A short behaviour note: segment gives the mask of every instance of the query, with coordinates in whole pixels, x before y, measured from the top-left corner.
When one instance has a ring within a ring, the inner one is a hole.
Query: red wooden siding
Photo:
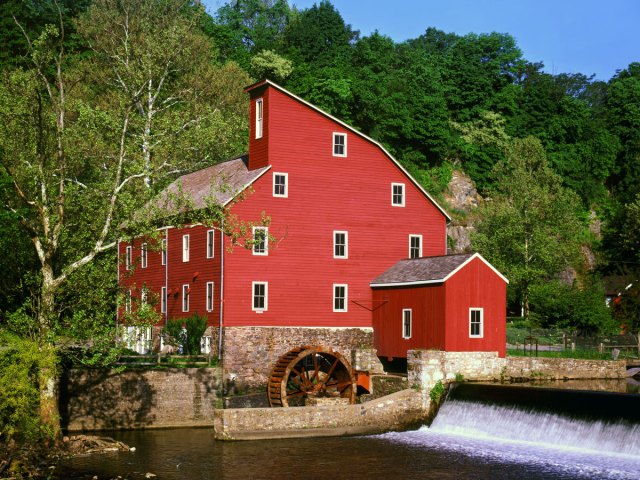
[[[207,234],[209,228],[202,226],[196,226],[182,229],[167,228],[167,266],[161,265],[161,252],[158,245],[157,250],[148,252],[148,267],[144,269],[140,267],[140,256],[142,239],[136,239],[133,243],[133,255],[136,267],[129,273],[125,271],[124,263],[127,243],[120,243],[120,263],[121,285],[125,291],[131,287],[134,299],[139,300],[143,284],[152,291],[151,295],[157,312],[161,312],[161,287],[168,285],[166,318],[170,319],[187,317],[194,313],[206,315],[210,325],[217,324],[219,319],[220,291],[221,284],[220,277],[220,231],[214,233],[214,258],[206,258]],[[206,311],[206,282],[214,282],[214,307],[212,312]],[[190,253],[188,262],[182,262],[182,237],[187,234],[190,236]],[[189,312],[182,312],[183,291],[181,287],[186,284],[190,285]]]
[[[503,358],[506,353],[506,282],[477,256],[467,263],[444,283],[401,287],[373,288],[373,297],[376,304],[382,306],[373,312],[374,336],[374,344],[380,356],[405,357],[408,349],[417,348],[434,348],[449,351],[497,351]],[[471,338],[469,334],[469,308],[483,308],[483,338]],[[402,338],[402,309],[411,308],[413,316],[413,327],[412,338],[407,340]]]
[[[269,99],[270,93],[270,89],[264,87],[254,89],[250,92],[249,113],[249,150],[250,154],[249,159],[249,170],[265,167],[269,164],[269,119],[270,103]],[[256,100],[260,98],[263,100],[263,134],[261,138],[256,139]]]
[[[428,285],[424,286],[381,288],[373,289],[374,305],[382,305],[373,312],[374,343],[379,356],[406,358],[407,350],[423,348],[445,349],[445,290],[443,285]],[[402,335],[402,310],[408,308],[412,309],[412,335],[410,339],[404,339]]]
[[[446,315],[447,329],[445,349],[449,351],[498,351],[500,356],[504,357],[506,353],[506,283],[481,260],[476,257],[446,282]],[[469,308],[483,308],[484,312],[483,338],[469,338]]]
[[[281,240],[270,249],[268,256],[255,256],[249,251],[237,248],[225,257],[225,325],[371,326],[371,292],[369,282],[400,259],[408,256],[409,234],[421,234],[423,238],[423,255],[443,255],[446,251],[446,218],[377,146],[280,91],[270,88],[268,99],[268,134],[270,171],[253,184],[253,193],[232,208],[233,213],[244,219],[258,219],[263,211],[272,218],[270,233]],[[259,314],[251,310],[252,281],[269,281],[268,310]],[[332,312],[333,284],[348,284],[348,312]],[[348,231],[348,259],[333,259],[333,230]],[[288,173],[288,198],[273,198],[273,172]],[[333,132],[347,133],[347,157],[333,157]],[[405,207],[391,206],[391,186],[393,182],[405,184]]]

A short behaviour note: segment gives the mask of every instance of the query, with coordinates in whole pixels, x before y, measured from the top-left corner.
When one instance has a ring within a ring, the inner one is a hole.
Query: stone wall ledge
[[[426,419],[429,408],[429,397],[410,388],[402,391],[361,404],[349,405],[328,405],[304,407],[217,410],[215,414],[215,438],[222,440],[245,440],[358,435],[373,434],[401,430],[420,423]]]

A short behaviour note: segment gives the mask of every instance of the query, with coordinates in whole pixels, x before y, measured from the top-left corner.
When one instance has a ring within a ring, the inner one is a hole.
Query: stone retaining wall
[[[110,370],[72,370],[61,380],[61,403],[60,408],[63,424],[69,431],[196,426],[212,425],[215,408],[222,405],[218,395],[222,387],[222,373],[220,369],[210,368],[188,368],[184,369],[149,370],[117,372]]]
[[[223,331],[223,347],[222,364],[225,374],[230,379],[237,382],[239,389],[262,387],[266,385],[271,370],[280,356],[297,347],[308,345],[319,345],[332,348],[340,353],[348,360],[353,363],[352,351],[359,348],[370,349],[373,343],[373,330],[369,328],[328,328],[284,327],[226,327]],[[380,363],[374,355],[376,362]]]
[[[534,380],[547,379],[559,380],[568,379],[622,378],[626,377],[626,364],[624,360],[612,361],[533,357],[513,357],[499,358],[497,352],[449,352],[430,350],[410,350],[407,355],[409,385],[418,386],[424,390],[428,390],[439,381],[454,381],[457,375],[462,375],[465,380],[480,381],[510,381],[526,379]]]
[[[429,401],[428,397],[411,389],[407,389],[385,397],[361,404],[353,405],[323,405],[304,407],[241,409],[228,409],[216,411],[214,428],[217,439],[234,440],[243,440],[328,436],[381,433],[386,431],[399,430],[423,421],[426,417],[429,409]]]

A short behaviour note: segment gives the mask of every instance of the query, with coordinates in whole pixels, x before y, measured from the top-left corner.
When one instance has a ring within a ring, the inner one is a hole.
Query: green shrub
[[[442,382],[442,381],[439,380],[433,387],[429,392],[430,398],[433,402],[438,403],[440,400],[445,391],[445,388]]]
[[[186,333],[183,327],[183,319],[169,319],[166,324],[162,331],[164,338],[165,343],[177,348],[181,347],[184,353],[186,349]]]
[[[40,421],[40,398],[39,385],[41,381],[42,372],[54,370],[57,362],[55,351],[49,347],[41,346],[34,341],[17,336],[0,330],[0,439],[5,440],[13,438],[32,443],[52,435]]]
[[[194,314],[186,319],[186,338],[185,353],[188,355],[199,355],[201,352],[200,348],[201,344],[201,339],[207,327],[207,317]]]

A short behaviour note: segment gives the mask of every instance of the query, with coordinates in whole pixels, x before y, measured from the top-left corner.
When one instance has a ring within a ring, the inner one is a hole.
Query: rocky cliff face
[[[474,211],[479,205],[482,199],[478,193],[474,183],[469,176],[463,172],[455,170],[453,173],[446,192],[444,196],[448,203],[449,213],[453,218],[448,226],[447,231],[449,239],[449,254],[471,252],[470,234],[473,230]]]

